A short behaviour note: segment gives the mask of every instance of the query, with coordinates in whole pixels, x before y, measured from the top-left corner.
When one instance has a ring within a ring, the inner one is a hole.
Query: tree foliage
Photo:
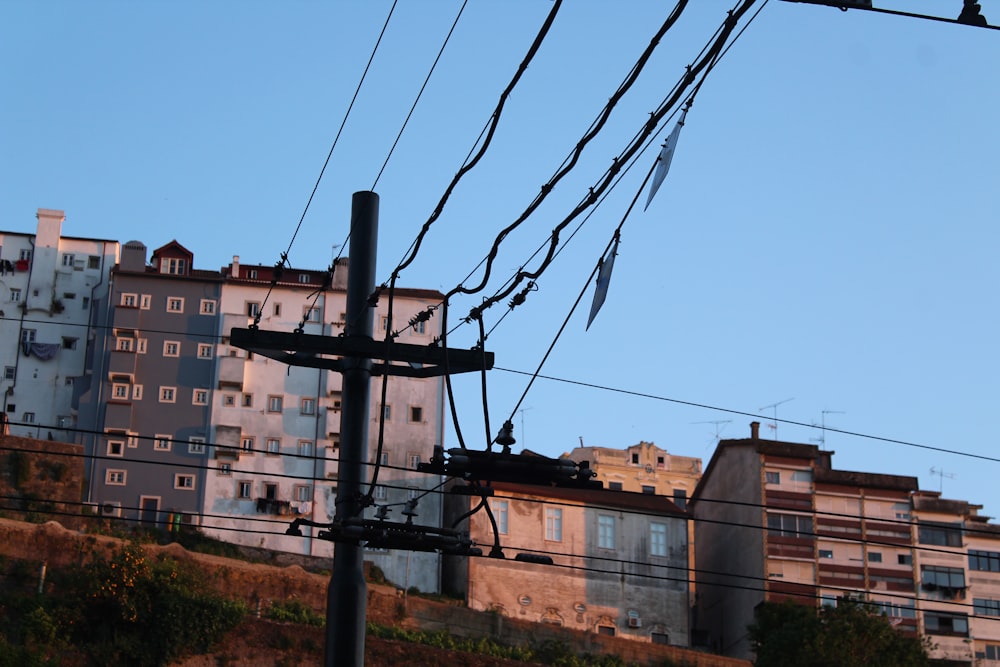
[[[862,664],[871,667],[923,667],[929,665],[929,641],[896,631],[885,616],[876,614],[872,607],[847,599],[840,599],[836,607],[824,607],[820,610],[794,602],[766,603],[759,608],[755,622],[749,628],[749,636],[756,655],[755,667],[782,667],[788,665],[798,665],[816,667],[855,667]]]

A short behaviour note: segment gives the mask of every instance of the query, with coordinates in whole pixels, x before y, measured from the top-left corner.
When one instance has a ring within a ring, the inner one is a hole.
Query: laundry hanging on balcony
[[[23,342],[23,352],[24,356],[29,357],[33,355],[40,360],[45,361],[53,359],[56,355],[60,347],[59,343],[52,343],[48,344],[44,343],[30,342]]]

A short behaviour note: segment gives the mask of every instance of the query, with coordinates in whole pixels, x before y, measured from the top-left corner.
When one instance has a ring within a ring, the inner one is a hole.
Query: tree
[[[876,613],[873,607],[842,597],[835,607],[816,608],[793,602],[765,603],[758,609],[755,622],[748,627],[749,636],[756,655],[755,667],[780,667],[786,665],[797,665],[815,667],[855,667],[862,664],[871,667],[924,667],[930,664],[928,654],[929,640],[904,634],[894,629],[886,617]]]

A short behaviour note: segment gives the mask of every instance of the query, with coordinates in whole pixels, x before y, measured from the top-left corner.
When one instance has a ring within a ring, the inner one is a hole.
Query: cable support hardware
[[[362,359],[372,359],[372,376],[388,375],[420,378],[437,377],[447,373],[456,373],[489,370],[493,368],[494,354],[483,350],[450,349],[435,345],[426,346],[373,340],[370,336],[356,335],[335,337],[240,328],[233,328],[230,337],[231,345],[290,365],[344,371]]]
[[[394,522],[381,519],[361,519],[353,518],[325,523],[296,518],[284,534],[294,536],[302,536],[301,526],[320,527],[316,537],[330,542],[363,545],[368,548],[389,549],[428,552],[438,552],[445,555],[480,556],[482,551],[474,546],[468,532],[415,524],[411,522]]]
[[[436,446],[431,461],[417,464],[417,471],[457,478],[470,482],[508,482],[542,486],[551,486],[593,489],[603,489],[603,483],[592,479],[597,476],[586,461],[578,463],[564,458],[555,459],[532,453],[512,454],[506,446],[502,452],[480,451],[456,448],[445,451],[442,446]],[[481,496],[481,491],[465,491],[466,487],[456,487],[464,490],[455,492]]]

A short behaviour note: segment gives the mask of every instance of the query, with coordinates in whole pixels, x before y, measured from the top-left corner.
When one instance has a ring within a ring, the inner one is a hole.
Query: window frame
[[[650,530],[649,535],[649,555],[652,557],[668,557],[668,527],[665,522],[651,521],[649,526]]]
[[[187,473],[174,473],[174,489],[178,490],[193,491],[196,487],[196,480],[195,475]],[[185,483],[189,480],[189,484]]]
[[[545,540],[553,542],[563,542],[563,517],[562,508],[558,507],[545,507],[544,517],[545,523]]]
[[[184,312],[185,298],[176,296],[166,296],[166,312],[175,314]]]
[[[217,311],[217,301],[213,299],[201,299],[199,303],[199,314],[204,315],[209,315],[214,316]]]
[[[598,514],[597,523],[598,548],[613,550],[616,548],[616,534],[617,530],[615,517],[608,514]]]
[[[177,390],[176,386],[164,386],[160,385],[158,395],[159,401],[157,402],[172,404],[176,403],[177,395]]]
[[[283,395],[268,394],[266,412],[274,414],[283,412]]]
[[[105,470],[105,485],[110,486],[127,486],[127,470],[123,469],[117,469],[109,468]]]

